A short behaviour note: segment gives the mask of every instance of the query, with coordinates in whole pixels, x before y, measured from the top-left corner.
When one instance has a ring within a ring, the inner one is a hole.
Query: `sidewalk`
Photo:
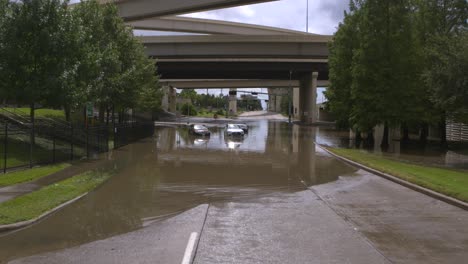
[[[36,180],[17,184],[3,187],[0,187],[0,203],[4,202],[25,194],[41,189],[41,188],[66,179],[86,171],[94,168],[98,166],[98,162],[81,162],[78,164],[74,164],[62,170],[44,177],[40,178]]]

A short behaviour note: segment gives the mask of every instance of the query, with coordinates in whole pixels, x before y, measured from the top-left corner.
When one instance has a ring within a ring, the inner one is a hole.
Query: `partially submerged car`
[[[244,135],[244,130],[239,127],[238,125],[234,124],[227,124],[225,128],[225,135],[228,136],[239,136],[243,137]]]
[[[249,128],[248,127],[246,124],[234,124],[236,125],[244,131],[244,133],[248,133]]]
[[[193,124],[189,126],[189,134],[195,135],[206,136],[210,136],[211,133],[210,132],[206,126],[199,124]]]

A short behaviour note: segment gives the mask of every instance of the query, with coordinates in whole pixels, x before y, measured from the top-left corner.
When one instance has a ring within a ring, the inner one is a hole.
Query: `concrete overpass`
[[[234,87],[239,88],[253,88],[262,87],[275,88],[296,87],[300,87],[300,81],[296,80],[281,80],[259,79],[233,79],[229,80],[223,79],[209,79],[205,80],[201,79],[161,79],[160,82],[162,85],[167,86],[177,87],[179,89],[202,89],[225,88],[230,88]],[[317,80],[317,87],[328,87],[329,85],[328,80]]]
[[[126,21],[131,21],[140,20],[148,18],[172,15],[177,15],[196,12],[239,6],[258,3],[275,1],[277,0],[195,0],[197,1],[191,0],[99,0],[100,3],[114,3],[118,8],[120,16]]]
[[[216,83],[223,87],[230,83],[240,85],[228,88],[246,87],[249,80],[265,80],[263,85],[255,86],[271,88],[278,87],[291,79],[296,92],[294,106],[298,111],[301,120],[313,124],[316,120],[316,88],[320,83],[328,80],[328,43],[333,37],[277,28],[246,24],[193,18],[175,17],[175,15],[270,1],[266,0],[161,0],[156,1],[146,0],[116,0],[116,4],[123,19],[131,26],[137,29],[143,29],[205,34],[209,35],[159,36],[144,36],[140,38],[147,50],[148,55],[157,59],[158,69],[161,79],[196,80],[192,86],[200,85],[205,80],[225,80],[226,84]],[[169,100],[175,93],[168,88],[169,105],[176,100]],[[261,81],[249,81],[252,85],[261,83]],[[203,88],[212,88],[216,81],[213,81],[212,86]],[[168,107],[171,111],[176,107]],[[265,84],[273,84],[270,87]]]

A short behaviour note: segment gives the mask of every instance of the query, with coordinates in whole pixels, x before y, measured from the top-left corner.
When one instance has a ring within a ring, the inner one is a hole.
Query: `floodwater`
[[[443,149],[438,142],[430,142],[424,145],[422,145],[415,141],[408,144],[404,144],[399,140],[389,140],[389,148],[384,151],[380,148],[381,136],[376,135],[375,143],[372,148],[366,148],[365,151],[371,152],[374,154],[383,156],[387,158],[405,162],[409,162],[419,164],[425,166],[434,166],[460,170],[468,170],[468,153],[462,145],[452,150]],[[356,146],[355,141],[350,139],[348,131],[337,131],[331,128],[323,127],[316,127],[316,141],[318,144],[335,147],[350,148],[358,148],[363,149],[363,145]]]
[[[98,161],[100,170],[111,171],[114,175],[110,180],[82,199],[63,209],[40,222],[27,228],[10,233],[0,234],[0,263],[17,258],[70,247],[124,233],[138,229],[150,223],[205,203],[215,202],[244,201],[261,196],[301,191],[307,186],[325,183],[337,180],[339,176],[353,174],[355,169],[327,155],[313,144],[316,137],[315,128],[291,126],[283,122],[271,122],[264,120],[248,123],[251,131],[243,138],[229,138],[224,135],[224,128],[222,124],[209,126],[212,133],[210,138],[190,136],[184,127],[158,127],[153,137],[125,147],[104,155]]]

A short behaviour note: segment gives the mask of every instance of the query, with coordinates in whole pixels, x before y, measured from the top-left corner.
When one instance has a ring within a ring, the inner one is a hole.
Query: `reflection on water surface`
[[[171,215],[204,203],[233,201],[242,202],[252,202],[255,198],[305,190],[305,185],[320,184],[336,180],[339,176],[352,174],[354,169],[318,151],[313,143],[317,135],[315,128],[308,127],[290,126],[281,122],[258,121],[249,124],[250,131],[242,138],[225,138],[223,127],[210,127],[211,137],[195,137],[188,134],[186,129],[170,127],[156,129],[154,137],[125,147],[102,157],[99,165],[100,169],[113,171],[116,175],[92,193],[37,224],[10,234],[4,234],[0,238],[0,259],[7,260],[57,249],[65,248],[137,229],[143,226],[145,222],[163,216]]]

